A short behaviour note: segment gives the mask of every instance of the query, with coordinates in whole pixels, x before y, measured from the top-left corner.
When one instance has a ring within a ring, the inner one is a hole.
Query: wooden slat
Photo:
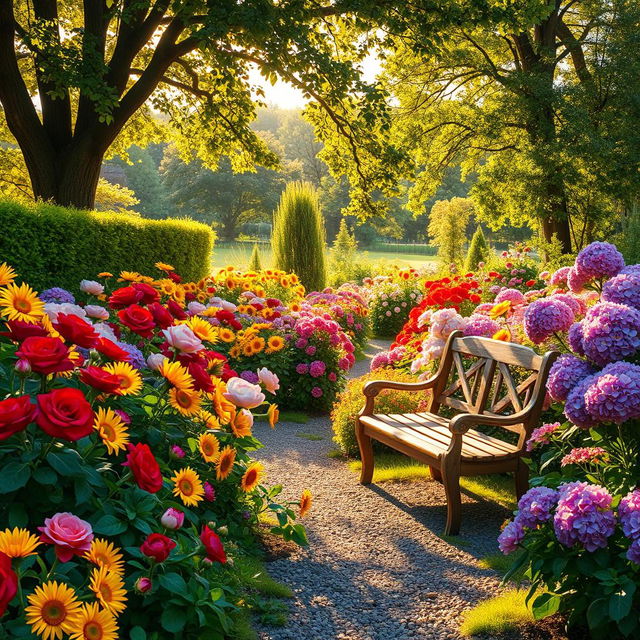
[[[507,388],[508,395],[511,399],[511,403],[517,413],[523,409],[516,385],[513,379],[510,371],[508,365],[507,365],[499,361],[498,365],[503,377],[504,383]]]
[[[465,371],[461,356],[459,353],[454,352],[453,359],[458,375],[458,380],[468,407],[473,406],[473,400],[471,394],[471,390],[469,386],[467,377],[468,373]]]
[[[532,370],[538,371],[542,364],[543,358],[530,348],[512,343],[503,342],[481,337],[460,337],[455,339],[452,346],[453,350],[466,355],[493,359],[499,362]]]
[[[485,410],[487,401],[491,388],[496,366],[496,361],[491,359],[487,359],[482,371],[480,388],[476,397],[476,402],[473,409],[475,413],[481,413]]]
[[[533,373],[517,386],[518,396],[525,390],[525,395],[521,405],[526,406],[533,391],[534,386],[538,376],[538,373]],[[494,412],[500,414],[510,403],[508,398],[504,398],[494,404],[492,408]]]

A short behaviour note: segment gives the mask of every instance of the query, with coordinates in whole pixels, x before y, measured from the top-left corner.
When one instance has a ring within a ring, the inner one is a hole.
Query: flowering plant
[[[0,265],[0,314],[4,319],[0,333],[0,455],[2,507],[0,511],[0,615],[11,634],[61,638],[113,640],[119,630],[128,637],[161,637],[170,633],[193,637],[207,628],[215,638],[231,631],[234,610],[244,605],[232,561],[253,549],[261,512],[272,509],[279,521],[271,531],[304,545],[305,534],[290,503],[277,504],[279,489],[262,486],[263,468],[249,456],[261,444],[252,434],[254,413],[260,406],[273,426],[277,422],[278,406],[264,402],[278,388],[274,375],[262,370],[258,385],[237,377],[231,360],[212,348],[236,319],[219,298],[212,303],[210,282],[182,284],[170,265],[157,264],[164,277],[157,279],[129,273],[99,275],[99,281],[82,281],[79,304],[66,290],[48,290],[43,300],[6,265]],[[87,588],[87,562],[95,565]]]

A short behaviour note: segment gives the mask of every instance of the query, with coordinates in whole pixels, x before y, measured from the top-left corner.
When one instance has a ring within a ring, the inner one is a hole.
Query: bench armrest
[[[475,414],[465,413],[456,415],[449,423],[449,429],[454,434],[464,434],[472,427],[479,424],[494,426],[513,426],[526,422],[534,406],[533,401],[522,410],[511,415],[501,416],[495,416],[480,414]]]

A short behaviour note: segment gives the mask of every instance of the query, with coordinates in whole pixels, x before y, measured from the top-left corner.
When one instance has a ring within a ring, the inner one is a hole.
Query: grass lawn
[[[221,268],[231,265],[241,268],[246,268],[253,248],[253,243],[245,243],[241,245],[218,245],[214,247],[212,262],[213,268]],[[375,251],[362,251],[362,259],[372,262],[383,261],[403,267],[411,266],[417,268],[427,265],[436,265],[437,260],[436,256],[428,256],[420,254],[402,254],[393,252]],[[268,268],[272,266],[272,254],[270,246],[260,244],[260,250],[263,268]]]

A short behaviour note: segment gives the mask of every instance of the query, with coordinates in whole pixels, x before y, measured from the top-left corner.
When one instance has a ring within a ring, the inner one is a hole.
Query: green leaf
[[[113,535],[118,535],[127,530],[127,523],[122,522],[112,515],[107,514],[103,516],[94,524],[93,528],[94,532],[104,535],[112,536]]]
[[[57,473],[50,467],[43,466],[36,468],[33,474],[34,480],[40,484],[45,485],[52,485],[56,484],[58,477]]]
[[[187,586],[185,581],[182,576],[177,573],[169,573],[161,576],[159,579],[159,583],[162,587],[175,594],[180,595],[184,594],[187,590]]]
[[[600,598],[593,601],[588,608],[586,617],[589,628],[593,629],[600,626],[606,617],[607,613],[607,602],[605,598]]]
[[[142,627],[136,626],[129,631],[130,636],[130,640],[146,640],[146,632]]]
[[[54,452],[48,453],[46,460],[61,476],[72,476],[80,474],[82,471],[82,459],[75,451],[68,450],[63,453]]]
[[[186,615],[183,607],[173,605],[169,605],[163,612],[160,619],[160,623],[165,630],[171,633],[178,633],[184,628],[186,621]]]
[[[633,600],[633,593],[623,591],[623,592],[612,594],[609,598],[609,606],[608,604],[609,616],[617,623],[630,613]]]
[[[538,620],[542,619],[557,613],[561,602],[561,598],[555,594],[549,593],[543,593],[535,599],[532,605],[532,611],[535,619]]]
[[[12,492],[25,486],[31,477],[31,470],[28,464],[16,461],[8,464],[2,469],[2,473],[0,481],[0,494],[4,494]]]

